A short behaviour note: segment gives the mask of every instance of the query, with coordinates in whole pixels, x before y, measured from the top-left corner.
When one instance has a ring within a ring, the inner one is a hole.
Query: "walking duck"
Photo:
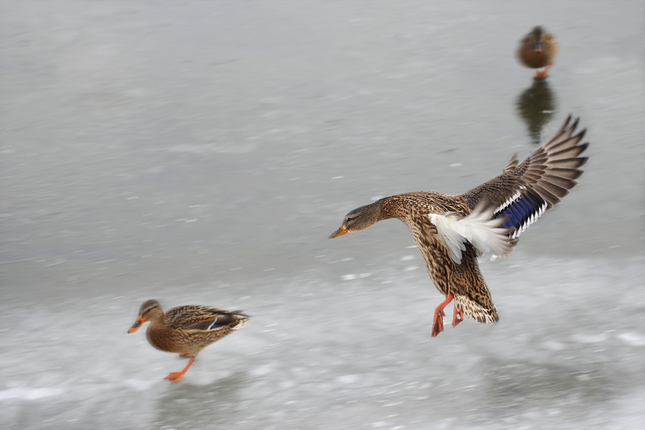
[[[328,237],[331,239],[349,233],[365,230],[379,221],[396,217],[405,223],[425,261],[428,272],[436,287],[447,298],[435,309],[432,336],[437,336],[443,329],[444,308],[454,299],[453,327],[459,324],[465,314],[482,323],[495,323],[499,321],[498,313],[478,265],[477,258],[486,252],[499,257],[508,255],[517,242],[519,235],[546,211],[554,207],[576,184],[576,180],[583,172],[579,169],[588,159],[579,156],[587,147],[589,143],[581,143],[586,129],[574,135],[578,122],[577,118],[572,124],[570,115],[563,126],[551,139],[520,163],[515,154],[499,176],[458,196],[426,191],[412,192],[386,197],[351,211],[344,217],[341,227]]]
[[[533,30],[521,39],[517,55],[521,62],[527,67],[535,69],[546,67],[546,69],[542,71],[537,70],[534,79],[542,79],[547,77],[548,70],[552,67],[554,59],[558,52],[558,42],[551,34],[547,32],[540,26],[535,26]]]
[[[145,322],[150,321],[146,334],[147,339],[151,345],[157,349],[168,352],[177,353],[184,357],[190,357],[188,364],[181,372],[172,372],[165,378],[173,382],[178,382],[182,378],[194,361],[196,357],[202,349],[231,333],[248,325],[249,321],[248,316],[240,311],[228,311],[206,306],[190,305],[176,307],[165,313],[157,300],[148,300],[141,305],[136,321],[127,333],[136,332]]]

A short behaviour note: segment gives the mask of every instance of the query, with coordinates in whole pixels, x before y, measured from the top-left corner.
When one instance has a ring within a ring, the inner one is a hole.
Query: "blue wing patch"
[[[516,194],[503,205],[496,210],[496,218],[507,217],[507,220],[500,226],[503,228],[512,228],[515,230],[511,236],[513,238],[518,237],[525,229],[539,218],[546,208],[547,204],[539,195],[523,187],[522,192]]]
[[[209,330],[218,328],[223,326],[224,325],[220,325],[216,324],[219,317],[218,315],[213,322],[208,328]]]

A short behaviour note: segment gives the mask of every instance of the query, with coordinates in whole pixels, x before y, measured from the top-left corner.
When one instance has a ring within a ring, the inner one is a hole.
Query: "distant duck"
[[[405,223],[424,259],[430,276],[437,288],[447,298],[435,310],[431,336],[437,336],[443,329],[444,308],[454,299],[453,327],[461,322],[465,313],[481,323],[496,323],[500,319],[478,265],[477,258],[485,252],[500,257],[510,254],[521,233],[547,210],[556,205],[576,184],[575,180],[584,172],[579,169],[588,159],[579,155],[587,148],[588,143],[579,144],[585,135],[586,129],[574,135],[578,119],[570,125],[571,115],[560,130],[547,142],[520,163],[515,155],[499,176],[461,195],[453,196],[440,193],[420,191],[390,196],[351,211],[344,217],[341,227],[328,238],[364,230],[381,220],[397,218]]]
[[[547,77],[548,70],[552,67],[554,59],[558,52],[558,42],[551,34],[547,32],[540,26],[535,26],[533,30],[522,38],[517,54],[521,62],[527,67],[535,69],[546,67],[546,69],[542,71],[537,70],[534,79],[542,79]]]
[[[148,300],[141,305],[135,324],[128,331],[128,333],[136,332],[144,322],[150,321],[146,334],[147,339],[152,346],[160,350],[179,354],[184,357],[190,357],[190,361],[181,372],[172,372],[165,378],[173,382],[178,382],[194,362],[195,358],[202,349],[231,333],[248,325],[250,321],[247,315],[239,311],[229,311],[203,306],[192,305],[176,307],[165,313],[157,300]]]

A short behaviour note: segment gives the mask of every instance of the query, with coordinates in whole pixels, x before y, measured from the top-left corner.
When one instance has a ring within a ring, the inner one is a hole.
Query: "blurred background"
[[[7,429],[164,429],[225,427],[231,429],[461,429],[578,428],[639,429],[645,425],[644,153],[643,2],[629,1],[336,1],[0,1],[1,311],[0,427]],[[431,339],[432,312],[442,299],[430,280],[404,224],[393,219],[364,232],[327,240],[349,210],[387,195],[422,190],[459,194],[497,175],[515,152],[523,158],[551,136],[571,112],[588,130],[590,161],[572,194],[527,231],[509,259],[480,262],[501,317],[498,325],[481,325],[470,320]],[[162,380],[187,362],[149,347],[143,332],[126,335],[145,299],[158,299],[166,309],[188,303],[244,310],[254,317],[251,325],[204,350],[180,384]],[[560,41],[560,52],[548,78],[539,82],[514,58],[518,42],[534,25],[542,25]]]

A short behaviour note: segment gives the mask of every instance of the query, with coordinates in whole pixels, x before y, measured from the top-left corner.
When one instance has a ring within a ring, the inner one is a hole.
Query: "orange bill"
[[[128,333],[133,333],[137,331],[145,321],[139,316],[136,321],[133,325],[128,331]]]
[[[328,237],[330,238],[328,239],[332,239],[339,236],[349,233],[345,228],[346,227],[342,226]]]

